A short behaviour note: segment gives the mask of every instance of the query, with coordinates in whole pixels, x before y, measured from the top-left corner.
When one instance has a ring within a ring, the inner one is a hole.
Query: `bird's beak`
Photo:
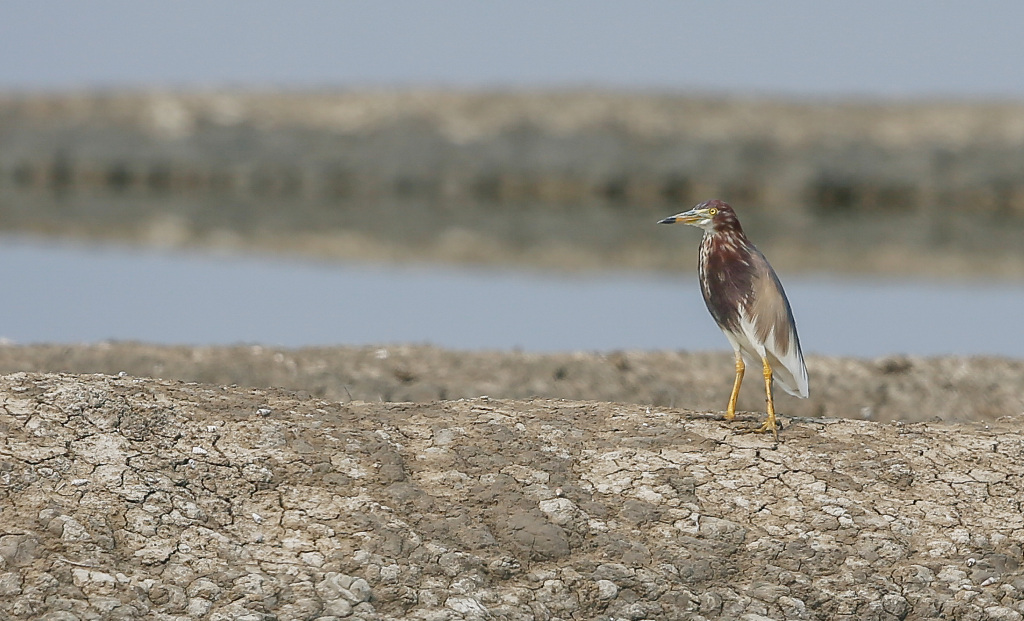
[[[675,223],[694,224],[702,220],[705,216],[695,209],[694,209],[689,211],[680,213],[663,219],[658,222],[660,224],[673,224]]]

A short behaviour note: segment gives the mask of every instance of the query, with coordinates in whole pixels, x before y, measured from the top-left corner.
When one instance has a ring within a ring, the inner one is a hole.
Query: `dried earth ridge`
[[[754,415],[729,428],[716,414],[660,406],[577,400],[472,398],[418,403],[328,399],[289,390],[190,383],[132,376],[19,373],[0,377],[0,617],[11,619],[156,619],[161,620],[384,619],[1021,619],[1024,614],[1024,415],[1019,411],[977,422],[881,422],[845,419],[790,418],[779,444],[764,436],[734,433]]]

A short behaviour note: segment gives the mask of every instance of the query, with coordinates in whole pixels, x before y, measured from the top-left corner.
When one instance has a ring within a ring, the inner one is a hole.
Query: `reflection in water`
[[[550,275],[508,271],[316,263],[307,261],[68,246],[9,239],[0,244],[0,277],[7,295],[0,309],[0,336],[16,342],[89,342],[111,339],[173,344],[225,344],[249,342],[283,346],[402,343],[428,343],[460,349],[520,349],[531,351],[642,349],[728,350],[728,345],[704,309],[694,275],[676,276],[625,274]],[[1024,287],[1017,284],[980,285],[794,278],[783,275],[806,353],[864,356],[891,354],[993,354],[1024,357],[1024,330],[1020,329]]]

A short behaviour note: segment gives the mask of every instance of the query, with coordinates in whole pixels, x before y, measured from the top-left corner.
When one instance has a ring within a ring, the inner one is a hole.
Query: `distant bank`
[[[0,229],[67,236],[109,238],[164,245],[213,245],[344,258],[514,264],[561,268],[677,269],[683,262],[680,232],[653,226],[655,219],[708,197],[725,198],[743,212],[745,226],[780,268],[879,273],[1024,275],[1024,103],[811,102],[596,92],[321,92],[274,94],[228,91],[196,93],[138,92],[0,96]]]

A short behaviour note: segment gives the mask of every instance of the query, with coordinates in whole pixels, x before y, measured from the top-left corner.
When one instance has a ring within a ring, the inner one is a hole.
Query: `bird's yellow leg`
[[[730,421],[734,420],[737,401],[745,369],[745,366],[740,352],[736,350],[735,359],[735,375],[734,384],[727,408],[725,420]]]
[[[766,358],[762,358],[763,362],[763,371],[767,398],[766,400],[767,418],[765,423],[758,429],[753,431],[756,433],[764,433],[771,432],[777,442],[778,440],[778,426],[776,422],[773,399],[772,386],[772,370]]]

